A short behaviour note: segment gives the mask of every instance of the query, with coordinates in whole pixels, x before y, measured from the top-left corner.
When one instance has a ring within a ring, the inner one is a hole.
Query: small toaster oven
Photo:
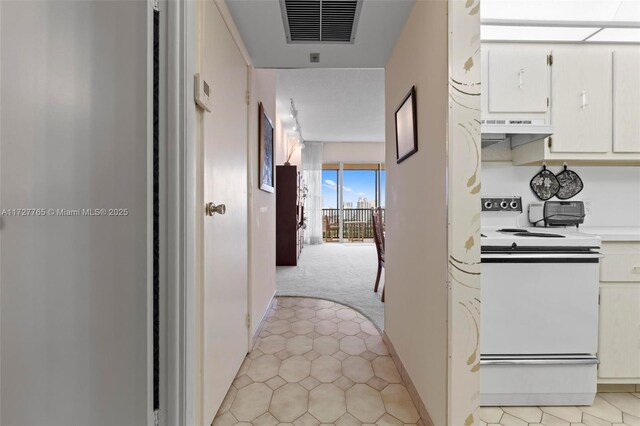
[[[585,214],[584,202],[580,201],[548,201],[543,202],[530,203],[529,208],[529,221],[533,226],[544,225],[545,227],[552,226],[578,226],[584,222]]]

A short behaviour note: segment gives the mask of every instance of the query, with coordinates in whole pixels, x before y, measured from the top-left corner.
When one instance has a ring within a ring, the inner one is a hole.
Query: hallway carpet
[[[283,297],[277,298],[269,312],[254,349],[247,356],[213,422],[213,426],[242,425],[292,425],[296,426],[343,425],[424,425],[377,329],[357,311],[330,301],[304,298]]]
[[[380,331],[384,329],[384,305],[380,300],[384,283],[384,271],[378,293],[373,292],[377,269],[377,256],[375,246],[371,244],[356,244],[324,243],[326,244],[304,246],[297,267],[277,266],[276,283],[276,295],[281,296],[295,296],[321,298],[338,302],[354,308],[362,313],[375,324]]]

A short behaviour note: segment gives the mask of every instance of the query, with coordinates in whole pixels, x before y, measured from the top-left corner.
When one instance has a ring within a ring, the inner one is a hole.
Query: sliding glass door
[[[340,193],[339,188],[339,166],[335,169],[323,169],[322,177],[323,213],[323,239],[325,242],[330,241],[341,241],[340,222],[340,204],[339,197]]]
[[[323,168],[323,233],[324,241],[373,242],[372,209],[376,207],[384,207],[385,196],[384,165],[376,163],[372,164],[325,164]]]

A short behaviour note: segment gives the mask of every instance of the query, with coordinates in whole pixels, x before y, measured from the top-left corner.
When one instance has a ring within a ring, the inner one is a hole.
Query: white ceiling
[[[298,69],[296,70],[278,70],[276,92],[277,112],[284,126],[292,133],[293,121],[290,116],[290,98],[293,98],[298,115],[298,120],[303,138],[307,141],[336,142],[383,142],[385,138],[384,111],[384,69]]]
[[[354,44],[287,44],[279,0],[225,0],[256,68],[383,68],[412,8],[415,0],[364,0],[361,11]],[[309,53],[320,53],[320,64],[310,63]]]
[[[565,21],[593,21],[597,22],[620,21],[640,21],[640,0],[482,0],[481,5],[481,20],[491,19],[520,20]]]
[[[583,42],[590,43],[605,42],[640,43],[640,0],[482,0],[481,5],[481,16],[482,20],[481,35],[483,41],[538,41]]]

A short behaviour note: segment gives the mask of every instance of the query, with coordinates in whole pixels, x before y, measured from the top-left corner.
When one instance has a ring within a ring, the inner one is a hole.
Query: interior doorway
[[[299,296],[325,299],[344,304],[358,310],[382,330],[384,326],[384,274],[379,252],[384,250],[382,242],[376,246],[375,229],[384,232],[385,192],[385,177],[384,69],[305,69],[278,71],[276,92],[278,116],[284,141],[288,167],[294,167],[299,175],[300,196],[298,200],[299,245],[296,259],[292,262],[278,264],[276,280],[277,296]],[[276,217],[286,213],[284,206],[276,205]],[[373,222],[379,217],[378,229]]]

